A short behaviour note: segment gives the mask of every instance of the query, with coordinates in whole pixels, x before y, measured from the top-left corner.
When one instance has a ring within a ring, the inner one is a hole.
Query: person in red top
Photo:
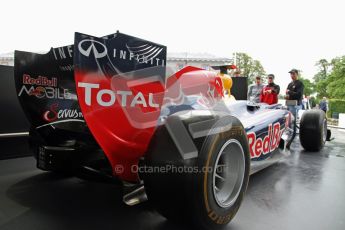
[[[277,104],[278,102],[278,96],[280,91],[280,87],[274,83],[274,76],[273,74],[269,74],[268,77],[268,85],[264,86],[264,87],[261,92],[260,97],[260,102],[270,104],[268,105]]]

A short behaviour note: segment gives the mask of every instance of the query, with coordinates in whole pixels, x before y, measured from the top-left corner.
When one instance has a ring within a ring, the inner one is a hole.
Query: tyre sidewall
[[[204,221],[203,226],[210,226],[206,228],[212,228],[224,226],[231,221],[237,212],[240,206],[248,184],[250,167],[250,158],[247,138],[243,127],[237,119],[232,118],[233,126],[229,131],[213,135],[207,137],[205,141],[199,156],[198,163],[199,168],[207,169],[197,178],[197,183],[195,187],[198,190],[194,192],[198,195],[196,201],[202,208],[199,209],[199,215],[203,218],[198,218],[198,221],[202,220]],[[241,189],[239,195],[234,203],[230,206],[226,208],[221,207],[217,204],[213,192],[213,172],[216,161],[222,147],[229,139],[235,139],[240,143],[244,151],[245,167],[245,173]]]
[[[326,139],[322,138],[324,137],[324,133],[327,132],[327,128],[325,131],[324,122],[327,122],[326,119],[324,111],[312,110],[304,113],[302,119],[301,118],[300,131],[300,139],[301,143],[305,150],[310,151],[318,151],[323,148],[323,147],[325,143]]]

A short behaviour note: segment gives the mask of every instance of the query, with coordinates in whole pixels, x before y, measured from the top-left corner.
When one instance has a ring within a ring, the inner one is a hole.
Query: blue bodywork
[[[275,163],[289,154],[288,148],[288,144],[294,136],[291,127],[291,114],[279,104],[274,105],[260,104],[251,104],[246,101],[221,101],[221,106],[215,107],[211,110],[221,111],[227,114],[238,118],[241,122],[247,134],[251,156],[251,174],[252,174],[266,167]],[[182,104],[178,105],[169,106],[162,109],[162,113],[168,116],[181,111],[188,111],[193,110],[198,111],[202,110],[206,111],[210,111],[210,107],[205,106],[199,102],[201,96],[187,96]],[[271,145],[275,140],[272,132],[274,124],[279,133],[279,138],[276,142],[275,148],[271,149],[264,154],[263,149],[260,153],[260,142],[257,146],[257,142],[264,141],[265,137],[269,139],[269,145]],[[257,156],[254,152],[258,149],[259,154]]]

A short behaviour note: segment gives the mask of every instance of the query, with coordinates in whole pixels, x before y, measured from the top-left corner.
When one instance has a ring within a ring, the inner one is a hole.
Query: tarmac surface
[[[173,224],[154,211],[149,202],[132,207],[126,206],[122,201],[122,191],[120,187],[114,185],[87,181],[73,177],[64,177],[36,169],[33,157],[25,157],[0,161],[0,230],[10,230],[21,229],[25,230],[56,229],[99,229],[103,230],[112,229],[184,229],[183,226]],[[227,228],[236,230],[245,229],[283,230],[288,229],[324,229],[341,230],[345,229],[345,132],[332,130],[335,140],[327,143],[325,148],[319,153],[312,153],[303,151],[298,140],[293,143],[291,156],[283,161],[251,176],[246,196],[239,211]]]

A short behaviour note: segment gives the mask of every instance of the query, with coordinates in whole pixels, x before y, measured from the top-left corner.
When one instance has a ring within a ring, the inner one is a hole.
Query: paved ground
[[[83,181],[82,179],[61,177],[35,169],[35,161],[30,157],[0,161],[0,230],[29,229],[39,230],[44,229],[85,229],[106,229],[182,229],[182,227],[171,224],[153,210],[149,202],[133,207],[127,207],[121,201],[122,190],[114,185]],[[252,176],[250,180],[248,191],[244,201],[237,215],[227,229],[277,229],[281,230],[288,229],[329,229],[336,230],[345,229],[345,133],[334,130],[335,140],[327,144],[326,148],[321,153],[309,153],[301,150],[298,141],[294,143],[291,157]]]

